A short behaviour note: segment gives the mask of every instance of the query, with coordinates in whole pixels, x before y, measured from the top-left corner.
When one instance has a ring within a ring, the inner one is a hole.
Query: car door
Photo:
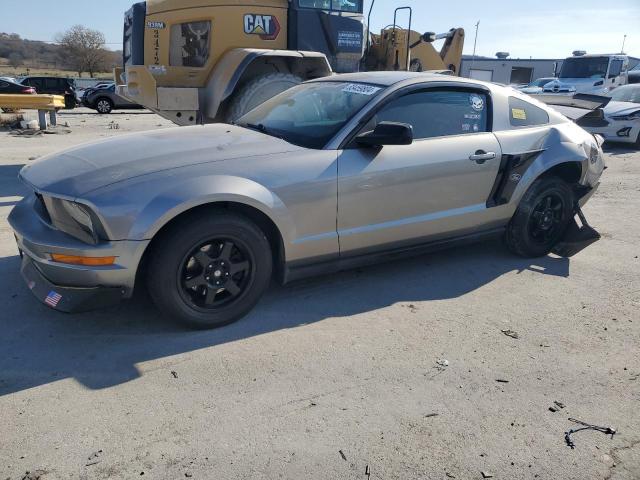
[[[360,133],[371,130],[378,122],[387,121],[407,123],[413,127],[414,141],[409,145],[390,145],[379,148],[363,148],[353,143],[338,154],[338,219],[337,223],[341,254],[364,253],[368,250],[416,243],[469,233],[480,228],[485,221],[486,204],[498,172],[501,152],[500,145],[491,130],[491,98],[487,91],[455,87],[415,90],[400,94],[381,106],[372,116]]]

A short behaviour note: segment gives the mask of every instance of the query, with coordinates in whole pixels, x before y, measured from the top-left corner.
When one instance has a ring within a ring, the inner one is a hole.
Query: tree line
[[[6,58],[10,66],[16,69],[20,67],[41,68],[53,68],[78,72],[80,78],[85,71],[92,77],[97,73],[111,71],[114,66],[120,65],[122,56],[121,52],[110,51],[105,48],[105,36],[99,31],[90,29],[81,25],[77,25],[56,36],[55,43],[49,43],[24,39],[14,33],[0,33],[0,58]]]

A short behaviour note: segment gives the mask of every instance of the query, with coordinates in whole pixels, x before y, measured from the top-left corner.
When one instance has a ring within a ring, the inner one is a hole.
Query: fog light
[[[113,265],[117,257],[89,257],[75,256],[59,254],[51,254],[51,258],[54,262],[74,265],[91,266],[106,266]]]
[[[630,132],[632,127],[625,127],[617,132],[617,136],[620,137],[628,137],[630,136]]]

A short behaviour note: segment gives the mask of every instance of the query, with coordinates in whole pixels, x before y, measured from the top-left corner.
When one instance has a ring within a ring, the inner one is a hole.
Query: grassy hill
[[[11,34],[0,32],[0,75],[11,76],[15,77],[29,75],[68,76],[77,77],[78,72],[74,71],[69,63],[65,50],[59,45],[25,39],[16,34]],[[106,51],[108,58],[104,71],[93,75],[97,78],[111,78],[113,67],[121,64],[122,52]],[[88,77],[88,72],[82,75]]]

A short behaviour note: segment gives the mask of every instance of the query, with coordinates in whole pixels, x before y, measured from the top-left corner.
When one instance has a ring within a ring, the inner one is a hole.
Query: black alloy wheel
[[[548,244],[550,240],[557,237],[559,229],[565,227],[565,206],[563,197],[558,192],[551,192],[541,198],[533,209],[530,216],[528,225],[529,233],[533,241],[539,244],[544,245]]]
[[[189,253],[182,262],[183,266],[179,273],[179,282],[184,299],[198,309],[218,309],[241,297],[251,284],[254,276],[253,261],[250,251],[238,239],[224,238],[213,238]]]

